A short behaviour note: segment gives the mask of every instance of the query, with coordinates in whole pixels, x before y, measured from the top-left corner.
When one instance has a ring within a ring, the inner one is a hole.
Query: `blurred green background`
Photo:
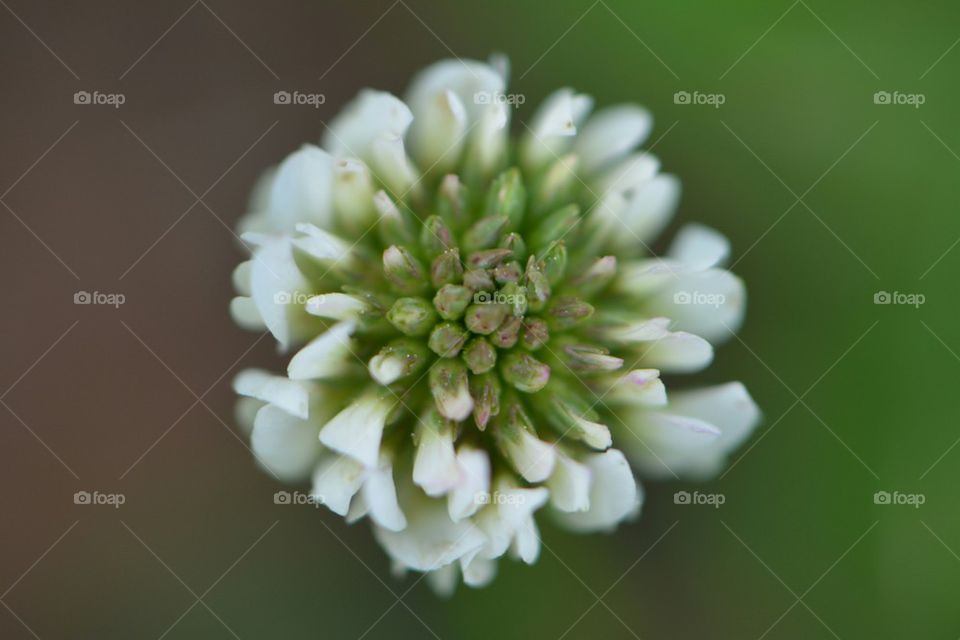
[[[3,638],[231,638],[372,638],[956,638],[960,633],[960,533],[957,386],[960,376],[958,305],[960,132],[957,127],[960,11],[955,3],[567,1],[283,3],[279,6],[212,1],[191,5],[99,3],[78,7],[13,2],[2,15],[8,92],[3,130],[13,151],[3,163],[4,184],[12,183],[74,119],[78,128],[7,197],[12,209],[81,275],[73,280],[13,216],[3,221],[4,257],[18,301],[41,289],[52,296],[13,308],[7,321],[6,401],[77,473],[72,478],[8,411],[4,416],[5,501]],[[503,51],[512,61],[511,90],[528,98],[514,116],[516,129],[553,88],[566,85],[595,96],[598,106],[628,100],[646,105],[656,117],[654,153],[684,182],[684,196],[674,225],[699,221],[725,232],[734,246],[735,271],[748,283],[749,311],[740,337],[723,346],[703,382],[743,381],[765,414],[764,422],[721,479],[703,485],[649,484],[642,518],[609,536],[575,537],[544,524],[542,558],[533,568],[505,561],[493,586],[439,601],[423,584],[396,580],[365,525],[350,527],[326,512],[273,505],[274,485],[220,422],[232,423],[231,375],[238,365],[280,366],[270,346],[231,326],[226,315],[229,273],[241,255],[226,228],[199,205],[126,278],[117,278],[201,194],[228,226],[238,218],[255,175],[304,141],[314,141],[342,104],[365,85],[401,93],[415,70],[442,56],[483,57]],[[79,314],[68,302],[80,279],[85,288],[126,292],[130,301],[121,311],[85,309],[78,328],[18,385],[19,377]],[[122,110],[77,112],[68,95],[85,86],[124,91],[130,98]],[[122,491],[129,501],[119,510],[74,507],[69,496],[81,488]],[[325,92],[328,101],[319,110],[276,107],[269,97],[280,88]],[[725,494],[721,508],[673,504],[677,490]],[[877,491],[923,494],[923,506],[875,504]],[[923,306],[874,304],[879,291],[924,295]],[[720,107],[674,102],[679,91],[724,96]],[[874,103],[879,92],[923,95],[922,106]]]

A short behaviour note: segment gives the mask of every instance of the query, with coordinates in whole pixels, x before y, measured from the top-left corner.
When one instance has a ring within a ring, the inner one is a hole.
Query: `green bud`
[[[428,340],[428,345],[431,350],[439,356],[443,358],[449,358],[456,357],[460,352],[468,337],[468,333],[461,325],[447,322],[436,325],[433,329]]]
[[[459,177],[453,173],[444,177],[439,187],[436,202],[437,214],[443,219],[451,222],[459,230],[465,227],[468,216],[467,206],[468,198],[467,188],[461,183]]]
[[[382,385],[388,385],[399,379],[409,376],[419,371],[426,363],[428,354],[421,341],[404,338],[399,338],[392,341],[380,350],[369,362],[369,370],[373,378]]]
[[[495,374],[485,374],[472,376],[469,384],[471,393],[475,403],[473,413],[475,422],[479,430],[484,431],[491,417],[498,416],[500,409],[501,387],[499,380]]]
[[[497,347],[503,349],[507,349],[512,348],[516,343],[524,321],[521,318],[510,315],[490,337],[491,342]]]
[[[527,296],[525,287],[514,282],[510,282],[503,286],[494,296],[495,301],[509,306],[512,314],[517,317],[523,317],[528,309]]]
[[[537,226],[530,236],[530,245],[534,248],[544,247],[550,243],[564,238],[579,222],[581,218],[579,205],[571,204],[559,209],[550,214],[541,222]]]
[[[519,261],[525,260],[527,256],[527,250],[526,243],[520,235],[514,232],[512,232],[504,236],[498,246],[502,248],[510,249],[512,252],[515,259]]]
[[[473,299],[473,292],[469,289],[460,285],[447,284],[440,288],[433,300],[434,306],[442,318],[446,320],[456,320],[460,318]]]
[[[421,229],[420,240],[420,244],[427,258],[432,259],[444,252],[457,246],[452,234],[442,217],[436,215],[432,215],[425,220]]]
[[[509,221],[506,216],[488,216],[479,220],[468,229],[463,236],[462,245],[467,252],[470,252],[488,249],[495,246],[500,239],[501,233]]]
[[[552,299],[548,309],[548,314],[554,327],[560,329],[567,329],[576,325],[588,318],[593,314],[594,310],[593,306],[574,296],[564,296]]]
[[[466,326],[474,333],[484,335],[492,334],[502,323],[509,313],[509,309],[507,305],[485,302],[482,296],[490,294],[477,293],[475,299],[480,299],[479,303],[470,305],[466,310],[465,319]]]
[[[549,331],[546,322],[540,318],[529,318],[525,321],[522,339],[522,346],[530,351],[535,350],[546,344],[549,340]]]
[[[557,241],[550,244],[541,256],[542,269],[548,281],[551,285],[555,285],[562,281],[566,271],[568,260],[568,254],[564,241]]]
[[[583,345],[568,345],[563,350],[570,368],[575,371],[587,373],[603,371],[614,371],[619,369],[623,366],[624,360],[610,355],[608,349]]]
[[[542,310],[545,306],[551,294],[551,288],[548,280],[546,276],[542,271],[534,256],[530,256],[525,273],[527,296],[528,294],[528,308],[532,311],[537,312]]]
[[[387,320],[395,327],[403,333],[410,336],[422,336],[428,334],[436,321],[436,313],[433,307],[427,300],[421,298],[405,297],[397,299],[387,313]]]
[[[480,251],[470,254],[467,261],[469,267],[473,269],[485,269],[496,266],[508,258],[512,255],[510,249],[495,248]]]
[[[519,263],[515,260],[514,260],[498,265],[492,269],[492,275],[495,281],[500,284],[513,283],[517,283],[522,275],[522,270]]]
[[[584,272],[574,279],[572,283],[579,293],[585,297],[589,297],[594,295],[606,287],[613,279],[616,274],[617,266],[617,260],[615,256],[605,256],[595,260],[591,266]]]
[[[502,361],[500,369],[504,380],[520,391],[527,393],[535,393],[543,388],[550,379],[550,367],[525,352],[510,352]]]
[[[497,353],[495,349],[486,338],[480,337],[474,337],[466,346],[463,351],[463,359],[472,373],[477,374],[482,374],[488,372],[494,367],[497,357]]]
[[[424,269],[413,255],[403,246],[392,245],[383,252],[383,267],[387,280],[401,293],[407,294],[418,293],[424,290],[426,286]]]
[[[558,386],[558,391],[534,395],[531,399],[540,414],[546,417],[547,423],[563,436],[582,441],[592,448],[603,450],[611,445],[611,435],[608,427],[597,422],[597,414],[577,394]]]
[[[458,359],[441,359],[431,367],[429,375],[429,387],[439,413],[450,420],[461,421],[471,414],[474,407],[474,403],[468,388],[468,373],[465,364]]]
[[[431,266],[431,281],[435,287],[440,287],[446,284],[457,282],[461,280],[463,273],[463,266],[460,259],[459,249],[453,248],[442,253],[435,258]]]
[[[500,174],[492,183],[488,191],[485,210],[490,215],[506,216],[509,220],[509,228],[517,228],[522,221],[526,204],[526,192],[520,170],[514,167]]]
[[[491,276],[486,270],[480,269],[467,269],[463,277],[463,281],[464,285],[473,291],[477,292],[482,291],[490,291],[494,290],[495,286],[494,282]]]

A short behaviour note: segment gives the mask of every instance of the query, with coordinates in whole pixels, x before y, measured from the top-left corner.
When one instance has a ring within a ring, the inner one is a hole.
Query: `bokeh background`
[[[55,3],[1,0],[0,255],[4,276],[0,405],[0,638],[103,638],[956,638],[960,633],[960,530],[957,386],[960,380],[959,217],[960,12],[952,2],[644,2],[612,0],[456,3],[184,1]],[[648,484],[643,517],[610,536],[576,537],[546,526],[541,560],[532,568],[505,561],[493,586],[439,601],[422,583],[395,580],[365,525],[350,527],[324,511],[273,505],[274,481],[259,472],[233,427],[230,378],[243,365],[280,366],[269,341],[238,330],[228,321],[229,274],[242,255],[231,232],[259,170],[321,134],[325,122],[364,85],[401,93],[414,70],[445,56],[484,58],[495,51],[512,58],[511,90],[526,95],[514,126],[553,88],[567,84],[597,97],[597,102],[640,101],[656,114],[655,153],[685,184],[677,223],[698,220],[726,232],[750,295],[749,316],[740,337],[721,348],[704,381],[743,380],[766,415],[764,423],[720,480],[700,485]],[[721,493],[726,501],[719,509],[673,503],[676,490]],[[324,93],[320,108],[273,104],[277,90]],[[73,305],[80,290],[124,294],[121,307]],[[123,493],[122,507],[74,505],[74,492]],[[80,90],[124,94],[121,107],[73,104]],[[873,304],[878,291],[924,295],[922,306]],[[678,91],[723,95],[721,107],[676,103]],[[923,506],[875,504],[877,491],[923,496]],[[922,106],[874,103],[877,91],[923,96]]]

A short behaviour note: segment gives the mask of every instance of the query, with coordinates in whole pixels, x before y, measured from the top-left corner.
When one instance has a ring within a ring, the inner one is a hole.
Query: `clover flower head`
[[[459,60],[439,61],[416,76],[404,101],[384,92],[364,90],[328,127],[322,146],[305,145],[260,179],[240,231],[253,256],[235,271],[232,316],[244,328],[269,331],[289,358],[286,375],[248,369],[237,376],[238,420],[249,432],[258,464],[283,481],[310,482],[313,498],[351,522],[367,517],[397,571],[424,572],[437,591],[450,592],[461,578],[473,587],[493,579],[499,558],[507,553],[527,563],[536,562],[541,544],[535,516],[542,511],[575,532],[606,531],[638,513],[644,495],[636,478],[705,477],[715,473],[756,424],[759,412],[740,383],[667,393],[662,377],[699,371],[711,363],[714,346],[739,325],[746,300],[742,281],[720,267],[730,249],[721,234],[701,226],[682,227],[664,257],[654,257],[648,246],[669,222],[680,192],[677,178],[661,173],[657,158],[637,149],[653,128],[649,112],[630,104],[593,111],[591,98],[568,89],[557,90],[512,137],[510,115],[520,100],[506,94],[506,63],[496,58],[489,63]]]

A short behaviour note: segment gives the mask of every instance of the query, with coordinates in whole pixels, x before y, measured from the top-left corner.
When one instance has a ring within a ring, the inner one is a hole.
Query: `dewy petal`
[[[553,473],[546,483],[550,491],[550,498],[552,506],[558,510],[567,512],[584,511],[588,509],[590,504],[589,496],[591,481],[591,472],[588,466],[578,462],[558,450],[556,465]]]
[[[583,461],[591,469],[592,479],[589,502],[589,507],[586,511],[566,513],[558,512],[556,516],[560,523],[572,530],[580,532],[607,531],[614,529],[619,522],[638,513],[643,497],[639,486],[634,478],[627,460],[619,450],[611,449],[605,452],[588,455]]]
[[[363,465],[348,457],[330,453],[322,456],[314,471],[313,476],[311,494],[318,502],[325,505],[332,511],[342,516],[346,516],[350,507],[351,500],[360,488],[365,478],[366,470]]]
[[[623,104],[604,108],[596,113],[585,123],[574,142],[573,149],[581,159],[583,168],[589,173],[597,171],[622,158],[646,139],[652,129],[652,117],[648,111],[638,106],[630,104]]]
[[[331,227],[333,208],[333,159],[327,152],[314,145],[306,145],[286,158],[280,166],[272,183],[269,207],[269,215],[276,229],[288,233],[293,231],[297,223],[310,223],[327,228]]]
[[[362,488],[361,492],[368,506],[371,518],[379,525],[391,531],[401,531],[407,526],[407,521],[399,506],[393,475],[393,467],[390,458],[382,454],[378,465],[370,471],[367,479]]]
[[[269,404],[262,407],[256,415],[251,436],[251,447],[259,464],[282,480],[288,482],[298,482],[308,477],[320,452],[320,446],[317,440],[317,426],[310,422],[296,417],[281,408]]]
[[[400,486],[400,503],[408,521],[408,526],[403,531],[393,532],[379,526],[374,526],[374,535],[390,556],[406,567],[418,571],[435,571],[473,553],[485,543],[485,536],[468,518],[455,523],[449,518],[444,501],[426,498],[409,482]]]
[[[275,406],[296,417],[307,420],[309,412],[309,390],[303,383],[297,382],[282,376],[278,376],[261,369],[246,369],[238,374],[233,380],[233,389],[238,395],[252,397]]]
[[[463,473],[461,484],[453,489],[448,496],[448,511],[452,520],[456,522],[473,515],[482,505],[489,502],[489,496],[491,465],[488,455],[484,450],[468,445],[462,445],[457,452],[457,460]]]
[[[289,377],[294,380],[321,379],[335,377],[343,374],[353,363],[354,358],[350,338],[354,330],[354,323],[345,321],[334,325],[295,354],[289,363],[287,372]]]
[[[320,431],[319,439],[326,446],[350,457],[367,467],[376,466],[379,456],[379,449],[386,418],[391,408],[389,400],[385,398],[379,398],[369,392],[348,406],[331,419]]]
[[[294,262],[289,239],[283,238],[268,241],[254,251],[250,274],[251,296],[264,323],[277,340],[282,349],[286,350],[293,342],[302,340],[309,335],[310,317],[303,309],[303,304],[296,304],[300,293],[309,290],[310,285]]]
[[[417,430],[418,438],[413,470],[413,482],[421,487],[427,495],[434,497],[444,495],[462,483],[464,472],[458,461],[454,446],[454,426],[445,420],[434,420],[429,416],[421,420]]]
[[[556,91],[547,98],[538,109],[522,137],[520,148],[521,161],[526,170],[533,173],[552,163],[569,148],[577,132],[577,128],[589,112],[592,105],[592,98],[583,94],[576,94],[571,88],[564,88]]]

